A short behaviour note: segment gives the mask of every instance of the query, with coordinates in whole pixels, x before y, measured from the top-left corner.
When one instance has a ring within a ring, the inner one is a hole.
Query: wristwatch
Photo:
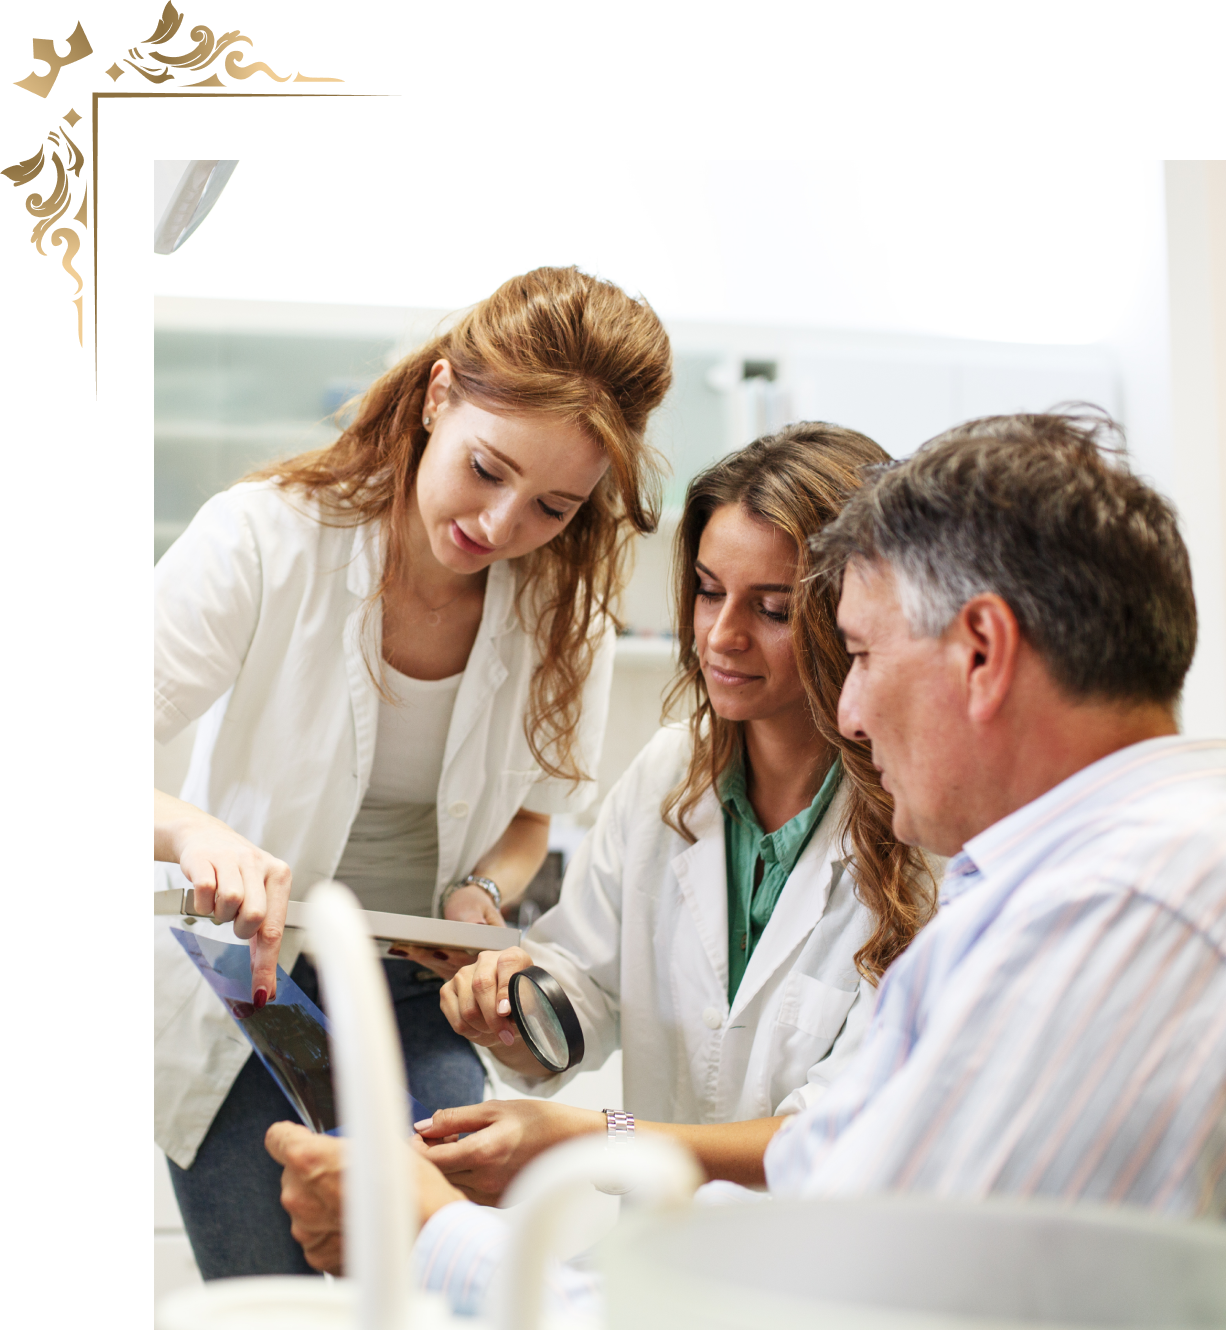
[[[452,883],[445,889],[440,902],[440,909],[444,909],[451,895],[460,888],[466,886],[477,886],[488,894],[496,909],[501,909],[502,897],[500,889],[492,879],[474,874],[470,874],[461,880]]]
[[[618,1158],[628,1158],[619,1153],[634,1140],[634,1115],[620,1110],[605,1110],[607,1129],[606,1149],[615,1151]],[[596,1189],[608,1195],[621,1196],[631,1190],[631,1186],[610,1181],[604,1183],[596,1182]]]
[[[609,1144],[629,1143],[633,1140],[635,1120],[633,1114],[617,1110],[604,1109],[607,1126],[607,1140]]]

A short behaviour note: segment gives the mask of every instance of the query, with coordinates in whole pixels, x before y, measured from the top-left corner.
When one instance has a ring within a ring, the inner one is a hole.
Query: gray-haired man
[[[853,663],[840,702],[842,732],[866,740],[895,804],[894,829],[899,838],[951,855],[938,916],[885,976],[871,1029],[855,1062],[814,1109],[785,1125],[766,1153],[771,1190],[799,1195],[900,1188],[976,1197],[997,1191],[1132,1203],[1186,1215],[1226,1213],[1226,742],[1180,739],[1174,709],[1195,646],[1196,620],[1187,555],[1169,506],[1100,446],[1112,431],[1103,419],[1047,415],[976,420],[934,440],[866,485],[818,541],[830,572],[843,580],[838,619]]]

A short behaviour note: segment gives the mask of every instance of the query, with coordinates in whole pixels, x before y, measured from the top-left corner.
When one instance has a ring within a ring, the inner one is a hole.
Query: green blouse
[[[811,804],[773,833],[764,833],[747,796],[743,763],[739,762],[726,772],[720,784],[725,830],[729,955],[728,1001],[732,1002],[754,950],[766,927],[791,872],[837,792],[842,766],[836,757]]]

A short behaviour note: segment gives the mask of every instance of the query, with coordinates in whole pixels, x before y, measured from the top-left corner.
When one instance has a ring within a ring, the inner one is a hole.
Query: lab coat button
[[[702,1016],[704,1023],[712,1030],[718,1029],[723,1023],[723,1018],[718,1010],[714,1006],[709,1006],[703,1011]]]
[[[462,819],[468,815],[469,811],[469,804],[464,801],[457,801],[449,804],[448,811],[450,816],[456,819]]]

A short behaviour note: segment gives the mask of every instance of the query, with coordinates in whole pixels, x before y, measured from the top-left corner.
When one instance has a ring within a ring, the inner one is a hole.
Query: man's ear
[[[952,626],[966,649],[965,680],[968,718],[979,723],[990,721],[998,712],[1008,696],[1016,672],[1021,636],[1016,617],[1007,603],[993,592],[975,596],[965,603]]]

